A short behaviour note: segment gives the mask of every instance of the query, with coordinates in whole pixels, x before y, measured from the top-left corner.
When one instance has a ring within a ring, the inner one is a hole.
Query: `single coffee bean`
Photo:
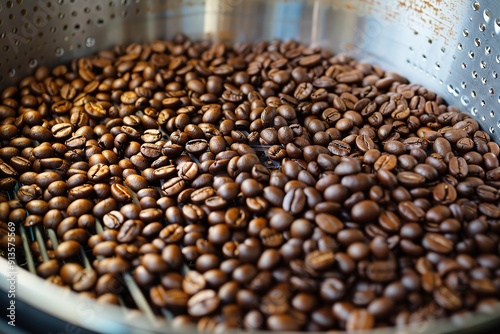
[[[220,303],[219,297],[218,299],[217,294],[214,290],[202,290],[190,298],[187,303],[187,308],[188,312],[191,316],[195,316],[200,317],[211,313],[216,310]]]
[[[120,227],[119,232],[117,236],[117,241],[121,242],[122,243],[129,243],[133,241],[139,236],[141,232],[143,227],[143,223],[139,220],[130,219],[123,222],[123,223]]]
[[[453,241],[446,238],[442,235],[437,233],[426,233],[423,238],[422,244],[425,248],[438,253],[448,253],[452,251],[454,247]]]

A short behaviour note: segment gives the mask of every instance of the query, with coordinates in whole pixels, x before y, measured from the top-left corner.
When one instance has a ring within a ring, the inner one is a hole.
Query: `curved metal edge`
[[[10,269],[7,261],[1,256],[0,261],[0,289],[4,297],[9,288],[9,278],[11,274],[15,275],[15,281],[16,287],[14,301],[19,300],[35,308],[42,310],[48,314],[67,322],[69,332],[76,326],[97,332],[120,333],[128,333],[132,334],[149,332],[150,333],[171,332],[171,329],[165,321],[159,317],[153,325],[143,314],[113,305],[101,304],[92,299],[80,296],[73,291],[59,287],[18,267],[14,270]],[[16,314],[16,322],[26,321],[27,315]]]
[[[153,325],[146,316],[136,311],[122,308],[114,305],[100,304],[94,300],[80,296],[73,291],[56,286],[28,272],[21,268],[17,267],[16,276],[16,294],[15,298],[54,317],[67,322],[66,333],[79,333],[76,329],[81,328],[101,333],[198,333],[194,327],[181,329],[172,328],[166,320],[159,318]],[[399,334],[422,333],[477,333],[481,330],[495,328],[500,328],[500,306],[491,315],[475,314],[467,319],[464,323],[459,325],[455,324],[449,319],[432,320],[420,323],[415,323],[402,328],[385,328],[369,331],[358,331],[349,333],[382,334],[395,333]],[[7,291],[9,287],[7,272],[10,272],[7,260],[0,258],[0,291]],[[338,331],[330,331],[327,333],[346,333]],[[29,318],[29,314],[23,314],[24,319]],[[235,330],[231,333],[241,333],[241,330]],[[21,314],[17,314],[16,319],[20,320]],[[270,333],[263,331],[258,331],[253,333]]]

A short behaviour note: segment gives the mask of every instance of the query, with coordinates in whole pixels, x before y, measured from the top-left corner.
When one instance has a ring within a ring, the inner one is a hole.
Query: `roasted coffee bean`
[[[178,194],[184,189],[185,185],[185,181],[180,177],[175,177],[166,181],[162,186],[162,191],[165,196],[173,196]]]
[[[192,316],[200,317],[211,313],[216,310],[220,303],[219,297],[218,299],[217,294],[214,290],[202,290],[193,296],[188,300],[187,305],[188,313]]]
[[[131,202],[133,198],[133,195],[131,191],[125,186],[121,184],[112,184],[111,187],[111,194],[115,200],[116,200],[121,203],[124,203]]]
[[[306,266],[316,271],[321,271],[329,268],[335,263],[335,258],[333,252],[327,251],[319,251],[319,250],[307,254],[305,258],[305,262]]]
[[[328,144],[328,150],[333,154],[339,156],[345,156],[350,154],[351,150],[351,146],[348,144],[339,140],[334,140]]]
[[[431,251],[439,253],[450,253],[453,249],[453,242],[442,235],[437,233],[428,233],[424,235],[422,243],[423,246]]]
[[[454,157],[450,159],[449,166],[449,171],[452,176],[459,178],[465,178],[468,174],[469,170],[468,165],[464,158],[460,157]]]
[[[288,191],[283,199],[283,208],[284,210],[293,214],[297,214],[301,212],[305,208],[307,200],[303,190],[299,188],[292,190]]]
[[[143,227],[143,223],[139,220],[130,219],[123,222],[123,223],[120,227],[119,232],[117,236],[117,240],[122,243],[129,243],[135,240],[141,233]]]
[[[357,330],[362,330],[374,328],[375,324],[375,320],[372,314],[365,310],[359,309],[361,310],[353,310],[349,315],[347,319],[346,326],[347,331]]]
[[[327,233],[335,235],[336,234],[343,229],[344,225],[338,218],[333,215],[325,213],[320,213],[316,215],[315,220],[316,224],[324,231]]]
[[[81,248],[79,243],[73,240],[69,240],[63,242],[58,245],[55,251],[55,254],[56,258],[61,259],[68,259],[74,257],[79,254]]]

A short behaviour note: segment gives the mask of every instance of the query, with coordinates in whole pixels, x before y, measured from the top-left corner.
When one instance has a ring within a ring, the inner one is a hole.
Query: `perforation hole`
[[[488,23],[490,21],[491,15],[491,11],[489,9],[485,9],[483,13],[483,17],[486,22]]]
[[[482,22],[479,26],[479,30],[482,32],[484,32],[486,29],[486,25],[483,23]]]
[[[85,43],[88,48],[89,46],[89,48],[94,46],[95,44],[95,39],[92,37],[87,37],[86,41]]]
[[[464,29],[463,32],[464,37],[468,37],[469,35],[469,33],[467,29]]]
[[[59,47],[55,49],[54,54],[57,57],[61,57],[64,53],[64,49],[63,49]]]
[[[466,96],[462,96],[461,99],[462,104],[465,106],[467,106],[470,102],[469,98]]]
[[[475,1],[472,5],[472,9],[476,11],[478,11],[480,9],[480,5],[478,1]]]

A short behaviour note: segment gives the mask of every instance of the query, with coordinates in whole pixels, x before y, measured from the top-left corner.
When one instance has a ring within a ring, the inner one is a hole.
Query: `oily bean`
[[[336,234],[344,228],[344,224],[338,218],[333,215],[325,213],[320,213],[316,215],[315,220],[316,224],[324,231],[327,233],[335,235]]]
[[[102,256],[109,257],[114,255],[117,244],[115,241],[105,241],[98,244],[93,248],[92,252],[94,256]]]
[[[360,309],[358,310],[353,310],[349,315],[347,319],[346,326],[347,331],[357,330],[361,330],[374,328],[375,324],[375,320],[372,314],[365,310]]]
[[[73,257],[80,253],[80,244],[77,242],[73,240],[69,240],[61,243],[57,246],[55,253],[56,258],[61,259],[68,259]]]
[[[423,210],[410,201],[403,201],[398,204],[398,211],[402,217],[404,219],[408,221],[415,222],[419,222],[424,220],[425,214],[424,210]]]
[[[185,181],[180,177],[175,177],[166,181],[162,186],[162,193],[166,196],[173,196],[178,194],[184,189],[185,185]]]
[[[167,290],[163,286],[159,285],[154,287],[150,290],[150,296],[153,303],[159,307],[167,307],[176,310],[183,310],[187,305],[189,298],[190,297],[181,290],[177,289],[173,289]]]
[[[339,156],[345,156],[351,153],[351,146],[348,144],[342,141],[338,140],[334,140],[328,144],[328,150],[333,154]]]
[[[400,230],[401,226],[401,222],[397,214],[391,211],[386,210],[382,212],[381,212],[378,218],[378,222],[381,227],[386,231],[391,232],[396,232]]]
[[[97,279],[97,275],[95,271],[90,269],[83,269],[75,274],[72,279],[71,284],[73,290],[78,291],[87,291],[91,289],[96,283]]]
[[[379,206],[376,202],[369,200],[365,200],[357,203],[351,208],[351,215],[352,219],[356,222],[363,223],[367,224],[375,221],[379,215],[381,211]]]
[[[122,243],[129,243],[133,241],[139,236],[141,232],[143,227],[143,223],[139,220],[130,219],[123,222],[123,223],[120,227],[119,232],[117,236],[117,241],[121,242]]]
[[[183,180],[187,181],[191,181],[195,179],[198,174],[199,169],[197,164],[189,161],[184,163],[179,167],[178,168],[178,176]]]
[[[133,191],[137,192],[141,189],[146,188],[148,185],[147,180],[143,177],[139,175],[133,174],[131,174],[126,177],[124,181],[124,184]]]
[[[202,139],[195,139],[188,141],[185,146],[186,151],[193,154],[201,154],[201,153],[206,151],[208,147],[208,143],[206,140]]]
[[[455,188],[451,185],[444,183],[438,183],[440,184],[436,185],[433,191],[433,196],[434,200],[444,205],[448,205],[454,202],[457,198],[457,193]]]
[[[36,268],[37,274],[44,278],[46,278],[52,275],[55,275],[59,273],[59,265],[57,261],[58,260],[52,259],[41,264]]]
[[[433,295],[436,302],[442,307],[447,310],[454,310],[459,308],[462,306],[462,302],[459,296],[453,291],[444,285],[442,285],[434,291]]]
[[[401,172],[397,174],[397,179],[400,184],[406,187],[412,188],[420,186],[425,183],[426,179],[423,175],[413,172]]]
[[[444,157],[447,153],[452,152],[452,148],[450,143],[447,139],[440,137],[436,139],[433,144],[433,151],[437,153]]]
[[[312,269],[321,271],[329,268],[335,263],[335,258],[333,252],[327,251],[314,251],[306,255],[305,262],[306,266]]]
[[[297,214],[299,213],[305,208],[306,204],[306,200],[307,200],[303,190],[299,188],[296,189],[292,190],[291,190],[286,193],[284,198],[283,199],[283,209],[293,214]]]
[[[462,178],[466,177],[469,172],[469,168],[467,163],[465,159],[461,157],[454,157],[450,159],[449,166],[449,171],[451,175],[458,178]]]
[[[91,211],[93,207],[93,202],[87,199],[78,199],[73,202],[67,207],[66,211],[69,216],[74,216],[78,217]]]
[[[112,195],[114,199],[120,203],[124,203],[131,202],[133,198],[132,192],[126,187],[124,185],[120,184],[112,184],[110,190]]]
[[[106,214],[111,211],[116,210],[118,209],[118,205],[117,201],[113,198],[110,197],[100,201],[95,205],[92,211],[93,215],[99,218],[101,218]]]
[[[391,154],[387,155],[382,155],[375,161],[374,166],[375,170],[386,170],[390,171],[396,168],[398,159],[395,155]]]
[[[206,315],[211,313],[216,310],[220,303],[219,297],[218,299],[217,294],[214,290],[202,290],[190,298],[187,303],[187,307],[188,313],[192,316],[197,316],[197,317]]]
[[[388,260],[386,261],[375,261],[369,264],[366,273],[368,278],[375,282],[385,282],[392,281],[396,274],[396,267],[394,262]]]
[[[159,236],[161,239],[167,243],[173,243],[177,242],[183,238],[185,234],[184,230],[181,225],[175,224],[170,224],[164,228],[160,231]]]
[[[286,314],[275,314],[268,317],[266,322],[267,326],[270,330],[277,331],[297,331],[300,329],[300,325],[296,319],[290,315]]]
[[[442,235],[437,233],[426,233],[423,238],[422,244],[425,248],[438,253],[448,253],[452,251],[454,247],[453,242]]]

